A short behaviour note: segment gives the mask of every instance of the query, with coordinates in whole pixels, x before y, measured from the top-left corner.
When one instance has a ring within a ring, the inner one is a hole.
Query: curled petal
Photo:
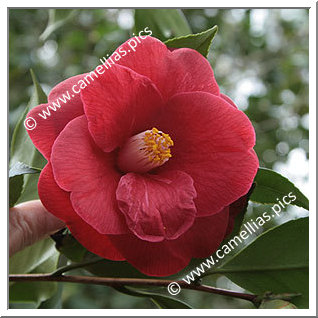
[[[129,173],[123,176],[120,181],[116,192],[119,208],[125,216],[128,227],[139,238],[147,241],[156,242],[162,241],[166,239],[174,240],[187,231],[193,224],[196,214],[196,209],[193,200],[196,195],[192,179],[189,175],[179,171],[170,171],[169,173],[157,175]]]

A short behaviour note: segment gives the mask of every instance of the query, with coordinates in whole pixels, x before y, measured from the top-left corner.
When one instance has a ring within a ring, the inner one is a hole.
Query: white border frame
[[[169,1],[165,0],[160,2],[162,7],[187,8],[201,8],[208,7],[213,8],[217,7],[224,8],[309,8],[309,59],[310,63],[309,72],[310,129],[309,133],[310,157],[309,163],[310,167],[310,226],[310,309],[287,310],[243,309],[239,310],[233,309],[196,309],[190,310],[168,309],[164,310],[142,309],[70,309],[66,310],[54,309],[7,309],[7,280],[8,266],[7,262],[1,262],[1,277],[0,284],[1,288],[0,311],[1,316],[71,316],[103,316],[107,315],[120,316],[165,316],[169,315],[178,316],[275,316],[316,316],[316,191],[316,57],[316,1],[269,0],[265,1],[246,0],[236,1],[225,0],[203,1],[198,0],[194,2],[182,0]],[[6,1],[5,6],[1,6],[1,35],[2,43],[8,42],[8,33],[7,8],[23,8],[26,2],[19,0],[14,1]],[[62,0],[56,0],[49,5],[45,2],[37,0],[31,0],[27,2],[28,8],[40,8],[64,7],[68,8],[77,7],[80,3],[76,1]],[[1,193],[3,206],[1,215],[6,215],[7,208],[8,186],[4,183],[7,178],[7,163],[5,158],[1,156],[1,179],[3,183],[1,187]],[[7,74],[7,86],[0,85],[1,96],[6,96],[9,104],[8,85],[8,50],[0,50],[1,58],[1,75]],[[7,222],[2,221],[1,226],[1,238],[2,255],[7,255]],[[0,127],[1,135],[6,137],[1,138],[1,149],[8,148],[8,133],[7,126],[4,122]],[[132,2],[118,0],[112,3],[117,8],[123,8],[132,7]],[[156,7],[145,1],[134,1],[133,8],[138,7]],[[96,0],[89,0],[90,8],[105,8],[100,6],[101,2]],[[3,105],[0,109],[1,118],[7,118],[6,109]]]

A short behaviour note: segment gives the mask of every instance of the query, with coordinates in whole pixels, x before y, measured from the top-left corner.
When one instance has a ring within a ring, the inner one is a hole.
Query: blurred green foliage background
[[[304,193],[308,194],[309,115],[308,96],[308,9],[186,9],[182,12],[194,33],[201,32],[215,25],[219,27],[218,33],[213,41],[208,58],[214,70],[215,76],[222,92],[230,96],[252,121],[256,131],[257,141],[255,149],[258,155],[261,166],[273,169],[281,173],[295,183]],[[18,118],[26,106],[32,92],[32,83],[29,69],[33,69],[47,94],[55,84],[71,76],[92,70],[100,63],[99,59],[111,53],[132,35],[134,28],[134,9],[76,9],[72,10],[24,9],[9,9],[9,16],[9,110],[10,138]],[[149,300],[120,294],[109,287],[65,284],[62,292],[62,300],[59,306],[63,308],[156,308]],[[182,297],[197,308],[251,308],[250,303],[220,296],[184,291]],[[208,282],[214,286],[236,290],[242,290],[224,277],[219,277]],[[300,208],[288,208],[288,212],[279,222],[305,214]],[[247,217],[260,213],[266,208],[251,204]],[[169,30],[159,36],[164,40],[174,36]]]

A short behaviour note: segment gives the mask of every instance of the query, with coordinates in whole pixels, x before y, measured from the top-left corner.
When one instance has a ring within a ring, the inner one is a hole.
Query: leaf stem
[[[91,265],[93,265],[102,261],[104,261],[103,259],[99,258],[85,262],[77,263],[66,265],[57,269],[57,270],[51,273],[50,275],[54,277],[55,276],[60,276],[64,273],[69,271],[72,270],[84,267]]]

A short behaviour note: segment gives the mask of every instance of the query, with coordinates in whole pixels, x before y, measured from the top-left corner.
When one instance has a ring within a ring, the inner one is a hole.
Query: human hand
[[[65,223],[54,216],[47,211],[39,200],[35,200],[20,204],[10,209],[9,214],[9,256],[11,256],[17,252],[45,237],[65,227]]]

